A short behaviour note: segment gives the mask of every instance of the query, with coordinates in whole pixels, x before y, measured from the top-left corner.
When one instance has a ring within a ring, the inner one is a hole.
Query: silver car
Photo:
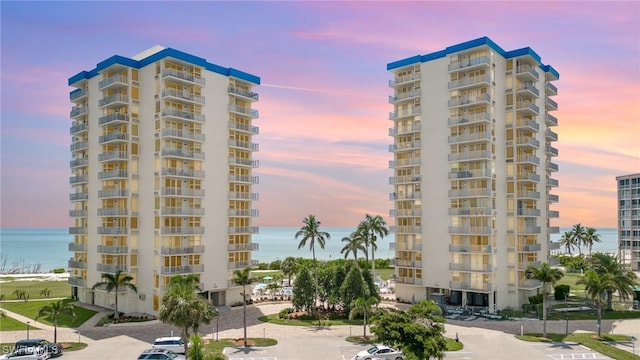
[[[355,360],[372,360],[376,359],[397,360],[404,360],[404,356],[401,351],[387,346],[381,345],[377,345],[365,350],[358,352],[354,359]]]

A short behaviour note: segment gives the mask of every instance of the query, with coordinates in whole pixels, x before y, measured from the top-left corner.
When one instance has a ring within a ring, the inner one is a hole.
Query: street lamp
[[[568,334],[569,324],[568,314],[568,310],[567,303],[568,293],[565,293],[565,310],[564,308],[565,314],[566,325],[565,328],[565,336],[569,335]]]
[[[30,325],[30,321],[28,321],[26,322],[27,326],[27,330],[26,335],[27,341],[29,338],[29,333]]]

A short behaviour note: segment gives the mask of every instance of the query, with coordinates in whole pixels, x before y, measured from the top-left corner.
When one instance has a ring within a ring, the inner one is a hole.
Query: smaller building
[[[617,184],[618,212],[618,249],[620,258],[626,263],[630,263],[632,271],[640,271],[640,173],[635,173],[616,177]]]

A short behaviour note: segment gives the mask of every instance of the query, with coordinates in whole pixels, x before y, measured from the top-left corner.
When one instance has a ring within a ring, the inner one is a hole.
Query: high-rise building
[[[389,84],[394,93],[388,98],[394,109],[389,116],[394,126],[388,130],[394,141],[390,147],[393,191],[389,196],[395,206],[390,214],[395,218],[396,297],[405,301],[433,300],[441,304],[483,308],[490,311],[521,305],[542,286],[538,281],[527,278],[525,269],[548,261],[551,233],[560,232],[557,226],[551,226],[550,220],[560,215],[550,207],[559,200],[552,192],[559,182],[552,177],[559,167],[553,160],[559,152],[552,144],[559,139],[553,129],[559,121],[551,114],[559,105],[551,98],[558,93],[552,82],[560,76],[551,66],[543,64],[539,55],[529,47],[507,52],[486,36],[425,55],[419,55],[389,63],[386,68],[394,75]]]
[[[619,257],[625,262],[631,265],[632,271],[640,271],[640,173],[635,173],[616,177],[617,184],[618,210],[618,233]]]
[[[226,68],[177,50],[157,46],[131,58],[113,56],[99,63],[93,70],[80,72],[69,79],[68,84],[76,90],[70,91],[71,109],[71,194],[73,226],[69,230],[75,240],[69,244],[72,293],[79,301],[113,308],[115,291],[108,292],[102,287],[91,290],[104,273],[124,272],[132,277],[138,293],[122,288],[118,290],[118,307],[119,311],[154,313],[159,309],[161,297],[172,276],[194,274],[199,276],[201,290],[213,304],[222,306],[241,301],[242,289],[231,282],[233,271],[253,265],[252,252],[258,248],[251,238],[259,229],[251,224],[258,211],[252,206],[259,194],[252,192],[259,179],[252,173],[258,162],[252,158],[259,146],[252,141],[259,129],[252,124],[259,114],[252,106],[259,98],[253,87],[260,84],[259,77],[231,68]]]

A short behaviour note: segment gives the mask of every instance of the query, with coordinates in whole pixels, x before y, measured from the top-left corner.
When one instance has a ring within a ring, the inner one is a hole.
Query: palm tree
[[[546,292],[547,288],[547,284],[555,284],[564,274],[560,270],[549,267],[551,266],[547,263],[543,263],[538,267],[532,265],[526,268],[525,273],[527,278],[537,280],[542,283],[543,295],[543,337],[546,337],[546,315],[547,311],[546,300],[547,296]]]
[[[574,245],[578,247],[579,253],[581,256],[581,246],[586,244],[585,243],[585,239],[586,229],[579,223],[574,225],[573,226],[570,232],[571,232]]]
[[[167,287],[162,299],[162,303],[157,317],[164,323],[171,324],[181,328],[185,354],[187,354],[190,330],[197,334],[201,324],[209,324],[217,315],[216,309],[205,299],[197,293],[197,287],[192,282],[184,280],[189,277],[174,276]]]
[[[372,270],[372,277],[374,282],[376,281],[375,268],[375,251],[377,248],[376,240],[377,241],[379,236],[380,240],[389,233],[389,229],[386,226],[386,222],[382,216],[378,215],[373,216],[366,213],[365,219],[360,225],[365,231],[367,237],[366,244],[371,246]]]
[[[346,243],[341,250],[341,254],[344,254],[344,257],[346,260],[350,253],[352,253],[356,262],[358,261],[357,254],[361,251],[366,254],[366,249],[363,244],[363,240],[361,236],[357,232],[353,232],[349,237],[342,237],[342,241]]]
[[[605,274],[610,274],[614,284],[614,288],[607,290],[607,310],[612,311],[612,304],[613,292],[617,291],[621,299],[624,300],[633,297],[635,284],[637,279],[635,273],[628,268],[628,265],[621,262],[617,256],[615,256],[603,253],[596,253],[592,255],[591,259],[593,270],[601,276]]]
[[[288,257],[284,259],[284,260],[281,264],[281,270],[284,275],[288,277],[289,286],[291,286],[291,275],[295,274],[298,265],[296,259],[293,257]]]
[[[571,252],[572,250],[575,246],[574,240],[571,232],[567,230],[561,237],[559,243],[560,246],[564,246],[565,248],[565,252],[569,254],[569,256],[571,256]]]
[[[109,293],[115,290],[115,307],[114,318],[115,320],[119,319],[118,304],[118,292],[120,288],[130,289],[137,293],[137,287],[131,282],[135,279],[132,276],[128,275],[121,270],[118,270],[115,274],[109,273],[102,273],[101,277],[102,281],[95,283],[92,287],[93,291],[94,290],[99,287],[104,287],[108,294]]]
[[[585,290],[587,294],[597,305],[597,313],[598,317],[597,322],[598,332],[598,336],[601,337],[602,303],[602,294],[616,288],[611,274],[607,273],[600,275],[595,270],[587,270],[584,277],[578,280],[575,284],[581,284],[585,285]]]
[[[267,285],[267,289],[270,290],[272,300],[275,299],[276,296],[282,286],[279,283],[275,282],[274,282]]]
[[[247,335],[246,312],[246,286],[251,284],[257,280],[251,276],[251,269],[252,268],[248,267],[242,270],[234,270],[232,281],[237,284],[243,287],[242,297],[243,295],[243,317],[244,339],[244,347],[247,348]]]
[[[200,276],[197,274],[189,274],[184,276],[180,275],[176,275],[170,278],[170,284],[173,283],[182,283],[184,284],[193,286],[194,291],[203,291],[200,287]]]
[[[67,315],[75,318],[76,316],[73,305],[64,300],[57,300],[57,301],[44,306],[40,309],[35,319],[43,317],[48,317],[52,322],[54,326],[54,339],[53,343],[57,343],[57,331],[58,321],[62,315]]]
[[[363,339],[367,339],[366,330],[368,316],[371,312],[372,306],[378,304],[379,301],[377,297],[373,296],[369,296],[367,297],[359,297],[354,300],[353,306],[349,314],[349,319],[352,320],[357,313],[362,312],[364,317],[363,328]]]
[[[595,233],[598,231],[595,228],[591,227],[587,227],[585,231],[583,240],[585,245],[587,246],[589,253],[589,255],[591,255],[592,247],[594,243],[599,243],[602,241],[599,234]]]
[[[330,234],[319,229],[321,224],[314,215],[309,215],[302,221],[304,225],[295,233],[295,239],[302,238],[297,248],[300,249],[306,245],[307,241],[309,242],[309,246],[312,252],[314,266],[315,284],[314,309],[315,310],[318,297],[318,273],[315,252],[315,248],[316,242],[321,249],[324,249],[326,241],[330,239]]]

